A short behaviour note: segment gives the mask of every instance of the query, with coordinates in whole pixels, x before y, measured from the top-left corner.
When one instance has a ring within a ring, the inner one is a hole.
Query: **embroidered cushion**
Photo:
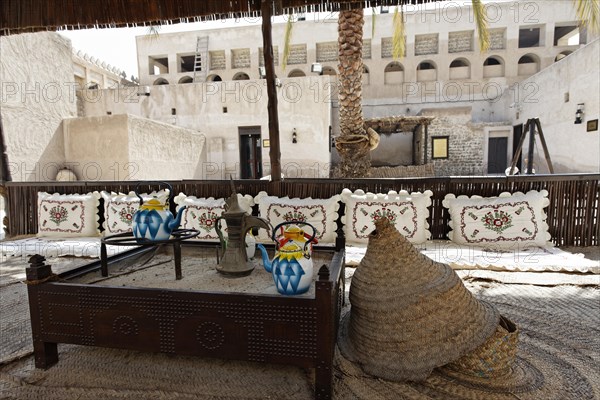
[[[346,207],[344,219],[344,230],[347,242],[355,244],[367,244],[369,234],[375,229],[374,222],[379,219],[386,218],[392,222],[398,231],[406,237],[410,242],[415,244],[424,243],[431,235],[428,222],[429,214],[428,208],[431,204],[432,191],[409,193],[405,191],[391,191],[386,194],[380,193],[376,194],[366,193],[360,189],[353,192],[348,189],[344,189],[341,196]]]
[[[221,216],[225,209],[225,199],[221,198],[217,199],[212,198],[199,198],[181,193],[173,199],[177,205],[177,212],[184,204],[187,208],[183,211],[181,223],[180,227],[184,229],[195,229],[200,231],[200,234],[194,238],[200,240],[219,240],[215,227],[216,219]],[[241,208],[249,214],[252,214],[252,207],[254,204],[252,196],[248,195],[244,196],[238,193],[238,202]],[[221,220],[221,229],[224,233],[228,232],[225,220]]]
[[[101,191],[101,195],[104,201],[104,218],[103,227],[105,236],[128,232],[132,231],[132,224],[133,214],[139,209],[139,199],[133,191],[128,194],[119,194],[112,192]],[[170,191],[167,189],[147,194],[141,194],[142,198],[146,201],[156,197],[161,203],[167,203]]]
[[[51,194],[44,192],[38,192],[38,231],[37,236],[44,237],[87,237],[99,235],[98,217],[98,208],[100,196],[98,192],[83,194],[61,195],[57,193]]]
[[[526,194],[519,192],[513,194],[503,193],[496,197],[484,198],[477,196],[468,197],[464,196],[457,197],[453,194],[447,194],[442,204],[448,209],[451,218],[449,223],[451,230],[448,235],[451,240],[458,244],[468,244],[499,249],[516,249],[517,245],[521,249],[533,246],[546,246],[550,238],[546,221],[546,215],[542,209],[549,205],[548,191],[531,191]]]
[[[317,199],[307,198],[303,199],[295,198],[270,196],[264,191],[258,194],[254,200],[259,207],[259,213],[261,217],[267,219],[274,228],[279,224],[286,221],[295,221],[306,222],[312,225],[316,231],[316,238],[320,244],[330,244],[335,242],[337,225],[338,213],[340,196],[337,195],[327,199]],[[259,239],[263,241],[270,241],[269,233],[261,229],[259,232]],[[307,233],[312,234],[310,228],[306,227]]]

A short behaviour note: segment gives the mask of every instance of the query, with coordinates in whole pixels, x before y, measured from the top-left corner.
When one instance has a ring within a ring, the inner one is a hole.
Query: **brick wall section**
[[[490,50],[495,50],[504,49],[506,48],[505,35],[505,30],[506,29],[503,28],[499,29],[491,29],[489,32],[490,46]]]
[[[324,42],[316,44],[316,62],[337,61],[338,59],[338,44],[336,40],[332,42]]]
[[[273,46],[273,51],[274,65],[277,66],[279,65],[279,59],[278,46]],[[264,61],[263,48],[259,46],[258,53],[259,66],[264,66]]]
[[[222,70],[226,69],[226,59],[225,52],[224,50],[220,50],[218,51],[211,51],[209,52],[210,58],[210,69],[213,70]]]
[[[473,50],[473,31],[469,31],[465,32],[449,32],[448,49],[449,53],[464,52]]]
[[[249,68],[251,63],[250,56],[250,48],[244,48],[242,49],[235,49],[231,50],[232,62],[232,68]]]
[[[439,43],[438,34],[416,35],[415,40],[415,55],[419,55],[436,54],[438,53]]]
[[[302,64],[307,64],[307,48],[306,44],[297,44],[295,45],[290,45],[290,50],[287,65]]]
[[[455,115],[445,115],[437,116],[431,123],[428,128],[428,133],[427,156],[429,161],[433,162],[436,176],[462,175],[480,175],[483,171],[483,152],[484,148],[483,139],[483,129],[475,127],[470,123],[471,116],[469,112]],[[432,150],[432,138],[438,136],[449,136],[449,158],[441,160],[431,160]]]
[[[363,39],[363,46],[362,50],[363,54],[363,59],[371,59],[371,39]]]

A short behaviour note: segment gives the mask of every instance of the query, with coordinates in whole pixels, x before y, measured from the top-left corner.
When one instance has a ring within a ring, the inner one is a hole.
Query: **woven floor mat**
[[[334,372],[334,396],[338,399],[424,399],[575,400],[600,398],[600,290],[596,287],[544,287],[474,282],[467,282],[466,286],[480,298],[496,305],[501,313],[516,323],[521,331],[517,361],[510,378],[487,381],[464,376],[439,368],[426,381],[419,383],[395,383],[365,375],[358,365],[348,362],[337,351]],[[0,370],[0,398],[13,399],[83,400],[113,399],[309,399],[313,397],[313,374],[302,369],[291,367],[219,360],[67,345],[59,345],[59,363],[46,371],[34,369],[32,356],[4,365]]]

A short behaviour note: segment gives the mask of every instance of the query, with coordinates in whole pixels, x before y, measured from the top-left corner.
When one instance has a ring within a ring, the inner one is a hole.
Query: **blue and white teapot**
[[[313,279],[312,244],[317,242],[315,238],[316,232],[315,228],[308,223],[291,221],[292,222],[284,222],[276,226],[273,230],[272,238],[277,244],[277,251],[272,261],[269,261],[268,255],[266,249],[260,244],[257,245],[262,254],[264,267],[267,272],[271,272],[274,282],[279,293],[285,295],[295,295],[302,294],[308,291]],[[297,225],[299,224],[308,225],[312,230],[312,236],[308,234]],[[277,240],[275,236],[277,233],[278,229],[289,224]]]
[[[140,184],[136,186],[135,194],[140,200],[140,208],[133,214],[132,228],[134,237],[138,240],[155,241],[160,241],[169,239],[173,231],[179,227],[185,206],[181,207],[174,218],[169,209],[169,205],[173,195],[173,191],[171,185],[165,182],[160,182],[169,188],[169,199],[163,204],[158,198],[153,198],[145,202],[141,195],[136,192]]]

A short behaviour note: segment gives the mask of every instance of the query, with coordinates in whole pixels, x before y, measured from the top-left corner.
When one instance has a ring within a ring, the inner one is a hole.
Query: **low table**
[[[107,277],[108,273],[107,250],[105,245],[124,246],[131,246],[154,247],[167,244],[173,244],[176,280],[182,279],[181,264],[181,242],[198,236],[200,231],[192,229],[179,229],[173,231],[170,239],[166,240],[153,240],[139,239],[135,238],[132,232],[121,233],[101,238],[101,273],[103,277]]]
[[[314,267],[319,273],[313,275],[314,295],[286,296],[277,294],[226,292],[121,286],[104,286],[53,281],[52,269],[41,257],[33,260],[27,271],[27,279],[35,363],[36,368],[48,368],[58,361],[57,343],[63,343],[185,355],[193,355],[268,363],[279,363],[315,369],[315,398],[328,399],[332,397],[333,360],[340,313],[344,296],[344,261],[345,251],[343,246],[336,249],[316,250],[328,261]]]

